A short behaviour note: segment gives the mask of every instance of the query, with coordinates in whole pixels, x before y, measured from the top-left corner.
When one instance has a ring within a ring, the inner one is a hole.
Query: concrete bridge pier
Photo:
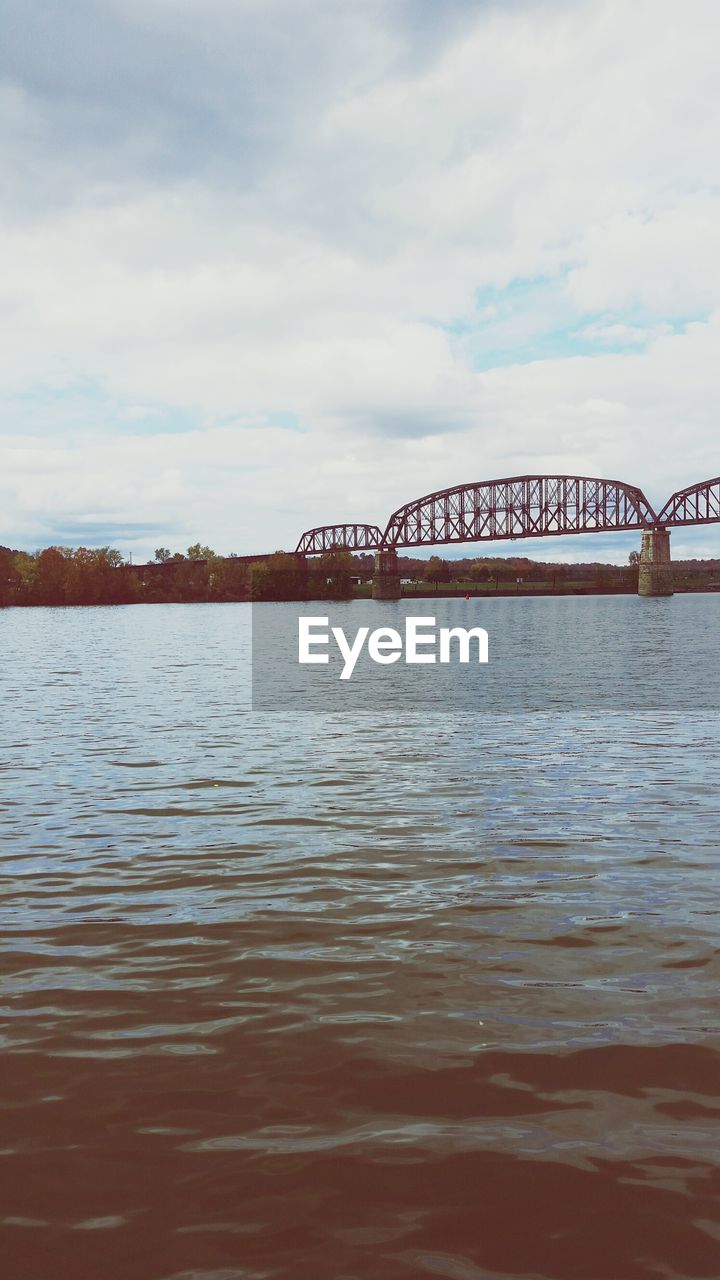
[[[668,530],[663,528],[643,530],[638,582],[638,594],[642,596],[673,596],[672,566],[670,552],[670,535]]]
[[[397,552],[393,549],[383,549],[375,552],[374,569],[372,588],[372,598],[379,600],[398,600],[401,595],[400,579]]]

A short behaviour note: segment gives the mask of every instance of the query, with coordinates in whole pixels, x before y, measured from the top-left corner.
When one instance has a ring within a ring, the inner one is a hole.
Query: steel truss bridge
[[[659,514],[658,523],[663,527],[672,527],[720,522],[720,476],[678,491],[672,495]]]
[[[301,536],[296,550],[298,554],[313,555],[331,550],[370,551],[458,543],[470,543],[544,537],[580,533],[665,529],[672,527],[720,522],[720,476],[673,493],[658,515],[640,488],[615,480],[561,475],[529,475],[472,483],[439,490],[405,504],[392,514],[384,531],[370,524],[340,524],[312,528]]]
[[[357,551],[371,550],[381,546],[383,535],[378,526],[363,524],[341,524],[320,527],[308,531],[302,535],[296,549],[297,553],[310,555],[338,549]]]

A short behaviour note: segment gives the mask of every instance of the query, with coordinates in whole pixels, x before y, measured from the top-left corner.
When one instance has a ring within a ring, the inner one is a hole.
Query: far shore
[[[63,607],[135,604],[335,601],[372,598],[375,563],[372,554],[356,554],[337,548],[310,559],[297,553],[275,552],[266,556],[222,556],[198,542],[183,554],[159,547],[152,562],[140,564],[125,559],[115,548],[49,547],[32,555],[0,546],[0,607]],[[450,562],[435,555],[426,560],[407,555],[397,555],[397,578],[393,577],[393,590],[399,579],[401,599],[536,597],[632,595],[637,593],[640,555],[632,551],[625,566],[597,562],[557,563],[533,560],[521,555],[468,557]],[[720,559],[674,561],[673,586],[676,594],[720,592]]]
[[[637,590],[623,586],[559,586],[555,588],[528,584],[502,585],[497,588],[454,589],[445,585],[433,591],[424,584],[416,589],[404,585],[400,600],[425,599],[446,599],[547,598],[601,596],[616,596],[637,597]],[[232,600],[164,600],[140,599],[128,601],[47,604],[30,601],[3,606],[9,609],[61,608],[65,609],[137,606],[201,604],[227,604],[232,603],[269,604],[286,603],[325,606],[332,603],[350,603],[356,600],[372,600],[371,587],[356,589],[351,596],[315,596],[254,600],[249,596]],[[674,586],[674,594],[720,594],[720,583],[698,586],[682,584]]]

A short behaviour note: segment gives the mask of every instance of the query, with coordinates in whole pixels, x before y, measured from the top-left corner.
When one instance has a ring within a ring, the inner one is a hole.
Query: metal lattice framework
[[[657,526],[658,518],[640,489],[619,481],[575,476],[536,476],[530,475],[469,484],[438,491],[404,505],[391,516],[382,539],[382,546],[401,547],[542,537],[573,533],[603,532],[649,528]]]
[[[372,551],[378,548],[382,541],[382,532],[376,525],[358,524],[340,524],[318,527],[307,531],[301,536],[296,549],[296,553],[309,555],[318,554],[331,550]]]
[[[664,506],[658,518],[659,523],[665,526],[678,526],[711,523],[720,521],[720,476],[675,492]]]

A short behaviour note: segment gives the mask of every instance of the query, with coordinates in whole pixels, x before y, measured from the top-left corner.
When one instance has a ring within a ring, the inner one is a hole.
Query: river
[[[0,1059],[1,1067],[0,1194],[4,1271],[9,1280],[394,1280],[441,1276],[457,1280],[629,1280],[720,1276],[720,1080],[717,645],[720,596],[651,601],[605,598],[511,602],[514,634],[557,624],[553,608],[594,609],[618,638],[636,619],[632,695],[559,710],[497,710],[391,708],[369,688],[362,714],[250,708],[250,605],[182,605],[0,611]],[[638,696],[638,682],[667,648],[668,622],[691,638],[680,657],[708,692],[705,708]]]

